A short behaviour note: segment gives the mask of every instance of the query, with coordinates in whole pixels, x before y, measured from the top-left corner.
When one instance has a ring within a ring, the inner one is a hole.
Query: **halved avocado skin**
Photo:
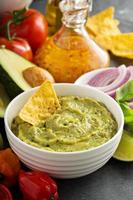
[[[11,78],[7,72],[6,74],[6,72],[2,67],[0,64],[0,81],[4,86],[7,93],[10,99],[12,99],[22,92],[24,91],[19,87],[17,85]]]
[[[4,117],[4,114],[7,106],[10,100],[5,90],[5,89],[1,83],[0,84],[0,119]]]
[[[0,81],[3,85],[9,97],[12,99],[22,92],[26,90],[31,88],[31,87],[26,81],[23,76],[23,70],[24,70],[30,67],[36,66],[35,64],[30,62],[24,58],[10,50],[6,49],[1,49],[0,47]]]

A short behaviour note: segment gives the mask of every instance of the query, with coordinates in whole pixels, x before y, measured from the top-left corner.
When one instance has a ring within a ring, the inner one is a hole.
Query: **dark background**
[[[112,158],[106,165],[97,171],[87,176],[81,178],[70,180],[72,179],[66,180],[56,180],[58,185],[59,191],[59,200],[133,200],[133,162],[125,163],[127,162],[121,162],[116,160]],[[133,31],[133,0],[94,0],[93,9],[92,15],[93,14],[111,5],[115,6],[116,10],[116,16],[121,22],[120,29],[125,32],[129,32]],[[133,60],[123,59],[117,58],[112,55],[112,60],[111,65],[117,66],[120,64],[124,63],[128,65],[133,65]],[[39,1],[41,2],[36,2],[32,4],[32,8],[33,7],[38,9],[44,13],[45,1]],[[12,188],[13,200],[22,200],[21,195],[18,188]]]

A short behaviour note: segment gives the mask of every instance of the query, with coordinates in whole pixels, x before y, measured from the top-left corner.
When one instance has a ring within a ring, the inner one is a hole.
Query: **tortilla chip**
[[[119,21],[115,19],[113,19],[114,17],[114,7],[110,7],[101,12],[93,16],[88,18],[86,25],[86,27],[88,31],[89,32],[95,36],[100,35],[113,35],[120,34],[120,31],[118,27],[119,23]]]
[[[101,35],[96,37],[95,41],[102,47],[107,50],[111,51],[114,55],[122,57],[127,57],[125,58],[133,59],[133,33],[123,33],[123,34],[108,36]]]
[[[48,117],[56,111],[56,109],[60,107],[59,101],[57,97],[53,87],[50,81],[45,81],[37,91],[30,97],[28,101],[21,110],[19,114],[19,117],[26,122],[27,122],[33,125],[37,125],[39,126],[43,124]]]

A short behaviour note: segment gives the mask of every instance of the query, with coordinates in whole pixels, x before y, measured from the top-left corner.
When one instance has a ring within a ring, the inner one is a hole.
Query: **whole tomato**
[[[0,20],[0,35],[5,37],[6,33],[5,29],[10,23],[10,32],[11,36],[15,35],[17,37],[21,37],[27,40],[34,51],[39,47],[40,47],[45,40],[47,36],[48,32],[48,24],[43,14],[42,14],[38,11],[34,9],[28,9],[28,10],[24,8],[20,10],[14,11],[11,13],[5,13],[1,15]]]
[[[20,55],[26,59],[30,61],[32,61],[33,57],[33,54],[30,46],[26,40],[21,38],[15,38],[10,40],[2,37],[0,37],[0,44],[1,48],[2,46],[8,49],[9,49],[14,52]]]

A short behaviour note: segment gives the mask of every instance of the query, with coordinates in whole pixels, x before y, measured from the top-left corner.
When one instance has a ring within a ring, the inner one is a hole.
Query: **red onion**
[[[114,98],[115,98],[116,89],[117,89],[129,80],[130,76],[130,74],[131,73],[127,72],[125,77],[121,83],[119,83],[119,86],[118,84],[116,88],[112,90],[107,92],[107,94]]]
[[[117,68],[110,68],[106,70],[101,71],[95,75],[91,78],[89,79],[88,84],[93,87],[97,87],[96,88],[101,90],[105,92],[109,95],[113,97],[114,99],[116,91],[116,90],[128,81],[131,80],[133,80],[133,66],[126,67],[125,65],[122,65]],[[130,102],[130,107],[133,107],[133,102]]]
[[[91,79],[90,79],[88,83],[89,85],[95,87],[93,86],[98,87],[103,87],[108,85],[112,83],[117,77],[119,73],[117,68],[111,68],[106,70],[105,70],[101,72],[96,75]]]

